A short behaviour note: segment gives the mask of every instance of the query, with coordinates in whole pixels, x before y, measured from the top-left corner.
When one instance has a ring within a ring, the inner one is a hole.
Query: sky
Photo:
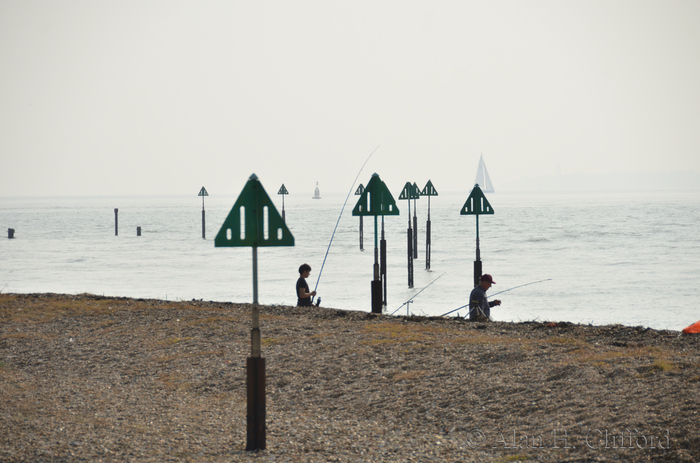
[[[596,177],[683,179],[675,185],[700,187],[700,2],[695,0],[448,1],[376,0],[326,1],[27,0],[0,0],[0,196],[147,195],[197,194],[204,185],[210,194],[237,194],[253,172],[271,194],[283,183],[291,193],[311,194],[317,181],[322,192],[347,193],[368,157],[358,181],[364,183],[376,172],[397,195],[407,180],[422,186],[430,179],[438,191],[469,191],[473,185],[479,157],[483,155],[496,191],[526,187],[551,180],[565,186]]]

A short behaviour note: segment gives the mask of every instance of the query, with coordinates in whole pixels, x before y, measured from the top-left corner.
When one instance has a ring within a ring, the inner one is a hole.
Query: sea
[[[479,216],[478,225],[480,257],[484,273],[491,274],[496,283],[487,294],[503,303],[491,310],[493,320],[514,322],[535,321],[600,325],[617,324],[679,331],[700,319],[700,191],[573,192],[570,193],[534,192],[498,192],[486,195],[495,214]],[[235,203],[237,195],[189,196],[53,197],[2,197],[0,206],[0,293],[40,293],[89,294],[180,301],[199,300],[244,303],[253,302],[254,275],[252,247],[215,247],[214,238]],[[314,200],[311,194],[269,195],[294,237],[295,246],[257,248],[257,283],[259,304],[296,305],[295,285],[300,264],[307,263],[313,268],[307,283],[321,298],[321,307],[370,312],[375,244],[383,226],[387,245],[387,315],[465,316],[476,260],[477,216],[460,214],[470,192],[465,190],[411,201],[396,199],[399,216],[364,217],[361,250],[359,217],[351,215],[359,196],[333,193]],[[417,221],[418,257],[413,260],[414,285],[408,286],[407,231],[415,213]],[[429,212],[431,227],[430,269],[426,269],[426,224]],[[205,213],[205,233],[202,237],[202,209]]]

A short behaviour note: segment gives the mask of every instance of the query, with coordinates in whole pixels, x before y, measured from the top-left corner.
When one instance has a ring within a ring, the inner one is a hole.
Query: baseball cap
[[[480,281],[486,281],[491,283],[492,284],[496,284],[496,282],[495,282],[490,274],[485,274],[481,276]]]

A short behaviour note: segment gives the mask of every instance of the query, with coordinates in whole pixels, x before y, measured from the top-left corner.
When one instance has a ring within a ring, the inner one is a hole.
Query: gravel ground
[[[197,301],[185,302],[47,294],[0,294],[0,462],[138,461],[373,462],[502,462],[521,461],[556,462],[700,462],[699,416],[700,360],[698,336],[635,327],[578,325],[567,323],[483,323],[443,318],[372,316],[364,312],[275,306],[261,306],[261,327],[266,368],[266,450],[246,451],[246,359],[250,354],[251,305]]]

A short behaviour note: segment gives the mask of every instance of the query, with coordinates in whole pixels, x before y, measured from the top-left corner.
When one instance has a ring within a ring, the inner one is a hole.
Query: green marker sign
[[[294,238],[255,174],[252,174],[216,236],[215,247],[233,247],[250,246],[254,247],[267,246],[294,246]]]
[[[362,193],[352,212],[352,216],[370,216],[399,215],[399,211],[397,207],[394,199],[384,182],[379,177],[375,172]]]
[[[247,441],[246,450],[266,449],[265,372],[265,360],[261,355],[261,337],[259,319],[257,266],[257,247],[262,246],[294,246],[294,238],[281,217],[255,174],[252,174],[220,229],[215,239],[215,247],[232,247],[251,246],[253,253],[253,299],[251,341],[251,355],[247,360]]]
[[[361,192],[360,197],[352,212],[352,216],[374,216],[375,247],[374,250],[374,278],[371,284],[372,313],[381,313],[383,304],[382,297],[382,281],[380,278],[380,274],[378,242],[378,216],[382,216],[382,224],[384,215],[399,215],[399,210],[396,206],[395,201],[389,190],[383,181],[379,178],[378,174],[374,173],[364,190]]]
[[[476,259],[474,262],[474,286],[478,285],[482,274],[482,263],[480,258],[479,237],[479,215],[490,215],[494,214],[494,211],[478,184],[476,184],[467,199],[460,212],[460,215],[476,215]]]
[[[471,215],[494,214],[494,211],[478,184],[476,184],[470,194],[461,210],[460,215]]]
[[[431,256],[431,230],[430,207],[430,200],[431,196],[439,196],[437,191],[429,179],[428,182],[420,193],[421,196],[428,196],[428,209],[426,225],[426,269],[429,270],[431,264],[430,260]]]

